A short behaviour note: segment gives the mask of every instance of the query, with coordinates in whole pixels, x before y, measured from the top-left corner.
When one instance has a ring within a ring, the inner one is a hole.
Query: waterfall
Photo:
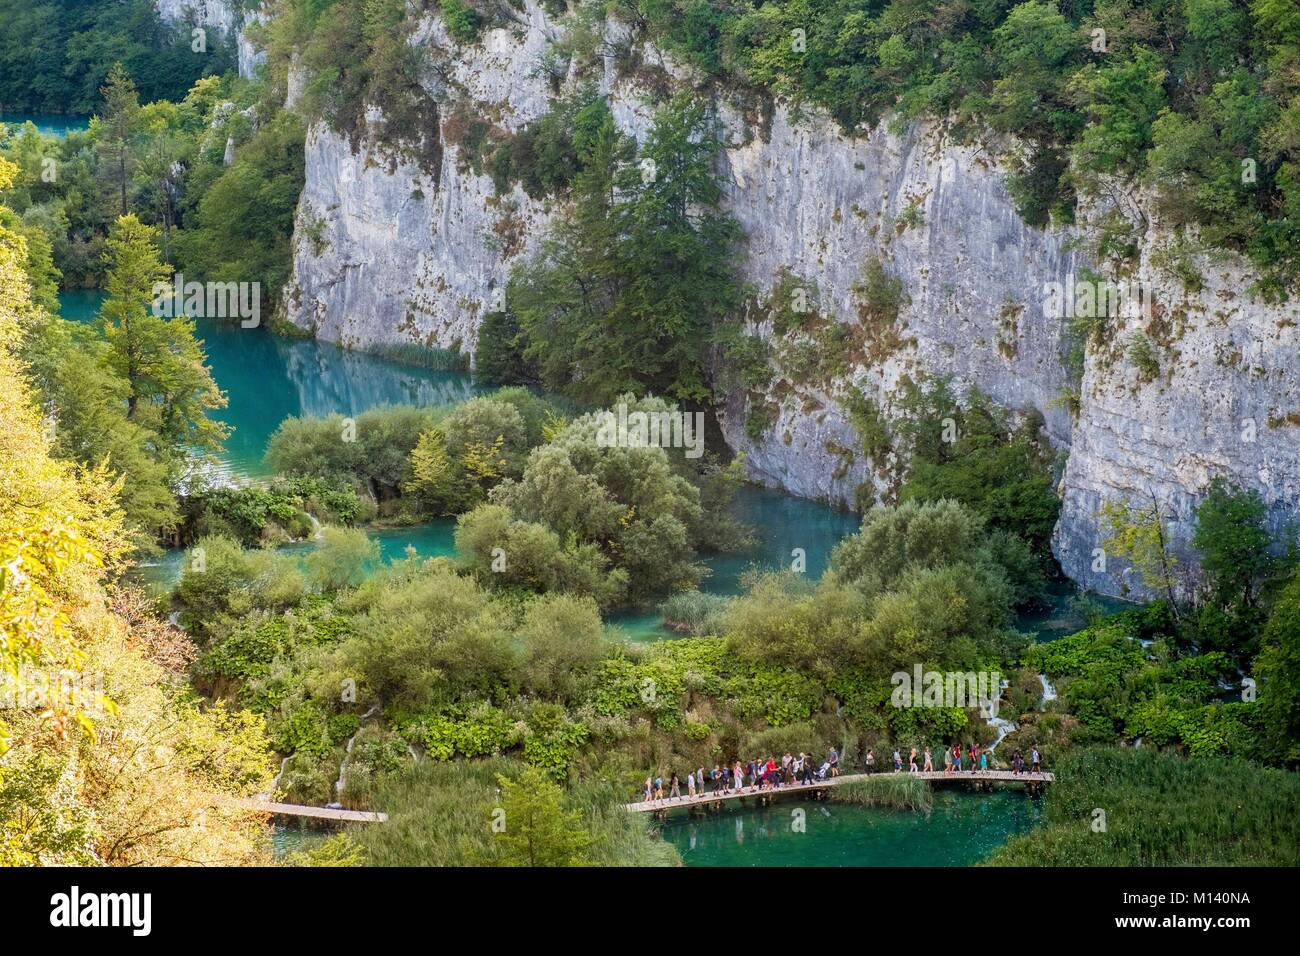
[[[292,754],[282,759],[277,773],[273,779],[267,792],[262,794],[258,795],[259,800],[269,801],[273,798],[283,776],[288,762],[292,759]]]
[[[985,723],[997,729],[997,735],[994,741],[986,748],[986,752],[992,753],[998,744],[1010,733],[1017,729],[1017,724],[995,714],[987,718]],[[1000,685],[998,698],[1000,702],[1002,692],[1010,685],[1009,680],[1003,680]]]
[[[1046,674],[1041,673],[1038,675],[1043,691],[1040,707],[1048,702],[1057,698],[1057,693],[1055,688],[1048,680]]]
[[[994,741],[986,749],[987,752],[992,753],[996,747],[1009,733],[1013,732],[1018,728],[1015,723],[1000,717],[992,717],[985,722],[997,729],[998,733]]]
[[[318,541],[321,539],[323,530],[320,522],[315,516],[308,512],[306,513],[312,525],[313,529],[312,539]]]
[[[360,717],[358,729],[348,740],[345,746],[345,753],[340,765],[338,778],[335,783],[334,790],[336,801],[326,805],[328,808],[339,809],[342,805],[337,799],[341,796],[345,782],[347,766],[354,743],[364,726],[364,722],[375,715],[381,708],[376,704]]]

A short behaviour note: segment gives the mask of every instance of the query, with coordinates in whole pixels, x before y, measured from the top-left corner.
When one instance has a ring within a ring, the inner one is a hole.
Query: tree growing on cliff
[[[1157,499],[1152,495],[1149,503],[1138,505],[1127,502],[1109,502],[1103,505],[1101,516],[1104,529],[1109,533],[1101,544],[1106,554],[1126,561],[1137,574],[1143,586],[1153,592],[1164,592],[1175,617],[1180,615],[1175,595],[1177,559],[1171,549],[1163,512]],[[1122,581],[1122,587],[1127,594],[1129,588],[1128,581]]]
[[[680,95],[660,110],[635,165],[631,142],[619,132],[608,110],[580,144],[584,168],[574,179],[572,209],[543,245],[537,257],[513,276],[508,299],[526,341],[524,356],[537,364],[544,385],[586,400],[607,404],[623,391],[650,392],[696,401],[708,399],[704,359],[716,326],[738,307],[741,288],[733,270],[739,227],[720,211],[721,191],[715,164],[721,146],[714,123],[702,102]]]

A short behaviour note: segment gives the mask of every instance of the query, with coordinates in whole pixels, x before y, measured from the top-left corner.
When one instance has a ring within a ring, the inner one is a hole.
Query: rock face
[[[198,27],[217,30],[223,34],[229,33],[234,27],[239,16],[234,0],[157,0],[157,6],[161,19],[168,24],[185,23]]]
[[[162,21],[171,24],[181,24],[213,30],[223,37],[235,31],[239,76],[249,78],[253,76],[258,66],[265,61],[266,53],[258,49],[246,35],[245,28],[249,23],[266,23],[267,15],[261,8],[247,13],[238,8],[237,0],[157,0],[157,7]]]
[[[1050,282],[1066,286],[1090,264],[1079,250],[1084,232],[1030,228],[1015,213],[995,158],[1003,144],[967,145],[950,140],[941,124],[918,124],[899,134],[882,127],[851,139],[828,120],[805,110],[797,117],[779,103],[764,121],[725,94],[713,94],[726,139],[727,207],[748,236],[741,271],[762,294],[784,279],[808,288],[821,315],[842,323],[859,344],[848,373],[830,381],[801,380],[781,368],[766,396],[727,393],[719,414],[727,442],[746,453],[753,479],[807,497],[847,504],[864,484],[879,498],[890,493],[892,460],[870,461],[849,419],[847,398],[854,394],[872,399],[887,419],[902,380],[949,375],[959,393],[973,386],[1011,410],[1040,412],[1050,441],[1068,454],[1060,486],[1064,504],[1054,544],[1066,572],[1085,585],[1113,594],[1128,585],[1120,562],[1101,559],[1100,508],[1111,500],[1159,501],[1178,540],[1186,541],[1195,504],[1209,479],[1221,475],[1265,495],[1277,525],[1300,510],[1300,369],[1295,309],[1248,298],[1249,273],[1235,263],[1201,264],[1203,287],[1194,293],[1155,265],[1167,238],[1156,223],[1147,223],[1135,276],[1156,302],[1150,314],[1116,316],[1103,339],[1089,348],[1081,375],[1067,364],[1069,320],[1044,305]],[[317,123],[308,133],[306,185],[299,205],[293,277],[285,301],[287,319],[325,339],[363,350],[397,344],[473,350],[481,315],[499,306],[509,271],[535,248],[556,210],[519,190],[497,197],[490,176],[473,173],[448,125],[458,102],[504,131],[514,131],[548,111],[555,90],[537,64],[563,28],[530,0],[513,30],[488,30],[474,47],[454,44],[436,16],[425,20],[415,38],[434,64],[426,87],[440,104],[442,149],[435,165],[394,155],[365,132],[353,142]],[[641,50],[641,69],[619,76],[612,53],[626,34],[610,26],[600,83],[623,130],[640,139],[649,127],[648,83],[690,79],[652,49]],[[871,259],[907,294],[895,321],[883,325],[862,315],[864,266]],[[762,428],[745,427],[756,399],[766,400],[773,412]],[[1140,363],[1129,346],[1140,332],[1152,348]],[[770,336],[773,328],[756,311],[754,330]],[[572,67],[564,87],[581,81]]]

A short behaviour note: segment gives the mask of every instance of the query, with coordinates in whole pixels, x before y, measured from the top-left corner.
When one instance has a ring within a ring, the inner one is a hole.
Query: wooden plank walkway
[[[871,774],[844,775],[808,784],[788,784],[776,789],[759,789],[751,787],[723,793],[698,794],[694,797],[667,798],[626,804],[625,809],[632,812],[660,812],[683,807],[699,806],[748,797],[771,797],[777,795],[824,791],[836,785],[881,777],[910,776],[933,782],[987,782],[1053,783],[1054,775],[1048,772],[1015,774],[1011,771],[987,771],[979,773],[934,771],[911,774],[886,772]]]
[[[304,817],[345,822],[387,822],[387,814],[381,812],[361,811],[282,803],[253,799],[243,799],[234,801],[239,805],[250,809],[277,815]]]

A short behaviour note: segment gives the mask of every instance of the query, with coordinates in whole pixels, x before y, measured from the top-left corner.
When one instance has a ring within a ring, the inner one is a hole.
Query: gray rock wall
[[[1126,585],[1123,567],[1112,559],[1095,572],[1102,503],[1156,495],[1180,541],[1186,541],[1192,509],[1207,482],[1218,474],[1265,494],[1278,526],[1297,511],[1300,450],[1300,387],[1294,307],[1266,305],[1245,295],[1249,272],[1231,261],[1203,265],[1204,289],[1192,294],[1155,266],[1153,255],[1169,239],[1155,223],[1147,229],[1137,276],[1159,302],[1154,316],[1119,317],[1105,345],[1090,349],[1081,383],[1065,368],[1065,320],[1043,308],[1046,283],[1063,282],[1086,266],[1076,232],[1026,227],[1007,196],[996,158],[1005,144],[966,145],[952,140],[940,124],[919,124],[898,135],[884,127],[847,139],[828,118],[778,105],[765,129],[723,95],[715,100],[726,134],[727,205],[748,236],[742,271],[759,290],[769,290],[784,271],[816,286],[818,309],[860,333],[858,286],[866,260],[879,259],[910,296],[887,346],[859,356],[847,378],[810,384],[778,373],[770,399],[778,408],[774,423],[756,441],[746,434],[747,397],[730,394],[720,412],[729,444],[746,453],[753,479],[807,497],[846,503],[864,481],[887,494],[891,461],[869,462],[861,453],[843,401],[852,390],[873,398],[887,415],[903,377],[950,375],[959,390],[975,386],[1008,408],[1040,411],[1052,442],[1070,453],[1060,488],[1064,503],[1054,545],[1068,574],[1087,585],[1116,594]],[[480,317],[498,303],[510,269],[533,249],[556,210],[518,190],[498,198],[488,177],[467,171],[458,146],[446,141],[435,171],[386,153],[370,139],[354,144],[318,124],[308,133],[306,186],[299,206],[293,281],[286,295],[286,317],[320,337],[360,350],[400,342],[472,351]],[[434,63],[427,88],[446,106],[465,96],[500,129],[514,130],[547,111],[553,91],[537,64],[561,29],[531,0],[514,29],[487,31],[475,47],[457,46],[433,16],[416,35]],[[616,75],[610,55],[601,79],[621,126],[640,137],[650,124],[643,80]],[[1161,370],[1144,382],[1124,344],[1141,330],[1155,343]],[[651,49],[643,60],[661,64],[679,84],[691,77]],[[1072,388],[1079,392],[1076,416],[1058,398]]]

